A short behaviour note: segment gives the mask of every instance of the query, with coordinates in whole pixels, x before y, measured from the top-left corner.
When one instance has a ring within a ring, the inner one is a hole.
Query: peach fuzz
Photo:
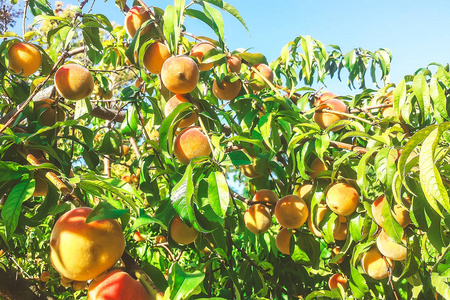
[[[372,214],[375,221],[379,226],[383,227],[384,219],[382,212],[384,205],[389,205],[384,195],[381,195],[373,202],[371,207],[372,209]],[[411,223],[411,219],[409,213],[409,211],[399,204],[396,204],[393,209],[392,215],[397,222],[404,228]]]
[[[194,90],[199,80],[199,69],[197,65],[193,59],[187,56],[172,56],[165,61],[162,67],[161,72],[161,78],[164,85],[170,91],[177,94],[185,94],[189,93]]]
[[[8,50],[9,68],[15,73],[25,77],[29,76],[36,72],[41,66],[42,60],[41,54],[38,48],[28,43],[21,42],[17,42],[11,46]]]
[[[216,79],[215,81],[214,79],[212,90],[214,95],[218,98],[222,100],[233,100],[239,95],[242,85],[240,78],[232,82],[226,79],[225,79],[218,83]]]
[[[188,164],[192,158],[203,156],[209,156],[211,153],[211,149],[208,140],[208,138],[204,135],[199,127],[188,127],[179,133],[175,141],[174,146],[174,154],[182,164]]]
[[[361,265],[363,269],[366,274],[374,279],[379,280],[383,279],[389,276],[388,269],[394,267],[395,262],[388,258],[384,258],[379,251],[377,247],[373,247],[367,251],[363,256],[361,260]]]
[[[348,113],[347,106],[341,101],[337,99],[331,99],[324,102],[318,106],[315,112],[313,117],[315,122],[318,124],[321,129],[325,129],[334,123],[340,120],[346,120],[348,117],[341,115],[330,112],[327,112],[327,109],[332,110],[337,112]],[[332,129],[332,131],[336,131],[340,130],[343,126],[339,126]]]
[[[188,226],[183,222],[179,216],[176,216],[172,221],[170,225],[170,229],[169,232],[172,239],[174,241],[179,244],[183,245],[187,245],[193,243],[197,237],[198,237],[199,233],[196,229]]]
[[[308,208],[306,204],[303,199],[295,195],[289,195],[284,197],[278,201],[275,207],[275,215],[277,220],[281,226],[288,228],[298,228],[302,226],[306,221],[308,217],[309,213]]]
[[[283,253],[283,254],[290,255],[290,243],[292,234],[290,230],[286,228],[282,228],[279,232],[276,237],[276,245],[279,251]]]
[[[133,278],[127,273],[120,270],[113,270],[99,280],[95,280],[90,284],[87,295],[87,300],[107,300],[118,299],[149,300],[154,299],[147,291],[141,283]]]
[[[376,242],[378,249],[382,255],[395,261],[400,261],[405,260],[407,255],[406,238],[404,235],[402,239],[403,244],[397,244],[389,237],[384,229],[382,229],[377,237]]]
[[[62,215],[55,224],[51,234],[50,243],[51,252],[50,257],[51,262],[55,269],[64,277],[72,280],[81,281],[89,280],[101,274],[113,266],[120,258],[125,248],[125,241],[121,226],[116,220],[110,219],[95,221],[86,224],[86,219],[93,210],[87,207],[76,208]]]
[[[143,7],[139,6],[134,6],[126,13],[124,24],[127,34],[133,39],[136,34],[136,33],[143,23],[149,20],[150,20],[150,16],[148,12]],[[146,28],[145,31],[147,30]]]
[[[254,71],[252,70],[250,77],[249,78],[254,81],[250,84],[250,86],[255,92],[257,92],[261,90],[266,86],[266,81],[258,74]],[[253,66],[266,80],[272,83],[273,83],[274,77],[273,71],[271,69],[268,65],[261,63]]]
[[[164,113],[166,117],[170,115],[177,106],[182,103],[190,103],[190,102],[184,95],[180,94],[175,94],[177,95],[172,96],[166,104],[164,108]],[[179,128],[184,128],[189,126],[196,122],[198,118],[197,112],[193,112],[190,116],[184,118],[178,125]]]
[[[350,185],[345,183],[336,183],[329,187],[326,193],[326,202],[328,206],[332,211],[341,216],[347,216],[352,214],[356,209],[360,201],[358,191]]]
[[[269,208],[262,204],[254,204],[248,208],[244,214],[244,222],[246,226],[252,233],[256,234],[260,234],[266,232],[271,227],[272,223],[272,217]]]
[[[155,74],[160,74],[163,65],[166,60],[171,56],[167,46],[163,43],[157,41],[147,47],[144,54],[143,61],[144,66],[150,73]]]
[[[207,64],[202,63],[202,61],[204,54],[211,50],[215,48],[215,47],[212,43],[206,42],[201,42],[203,43],[196,44],[191,50],[189,54],[190,56],[195,57],[198,59],[199,63],[198,67],[200,71],[206,71],[211,69],[214,65],[214,63],[205,63]]]
[[[74,64],[68,64],[60,67],[56,72],[54,76],[54,80],[56,88],[59,94],[63,97],[69,100],[79,100],[83,99],[87,97],[93,92],[94,88],[94,81],[93,77],[87,68],[80,65]]]

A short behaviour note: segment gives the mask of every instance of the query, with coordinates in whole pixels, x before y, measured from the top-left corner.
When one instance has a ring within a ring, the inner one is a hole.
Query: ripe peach
[[[345,183],[337,183],[329,187],[326,193],[326,202],[332,211],[339,215],[343,216],[347,216],[352,214],[356,209],[359,202],[359,195],[356,189],[350,185]]]
[[[148,46],[144,54],[143,61],[144,66],[150,73],[155,74],[160,74],[163,65],[166,60],[171,56],[169,51],[165,44],[161,42],[157,41],[152,44]]]
[[[290,230],[286,228],[282,228],[279,232],[276,237],[276,245],[279,251],[283,253],[283,254],[290,255],[290,243],[292,234]]]
[[[188,127],[179,133],[175,141],[174,146],[174,154],[182,164],[188,164],[192,158],[203,156],[209,156],[211,153],[211,149],[206,136],[204,135],[199,127]]]
[[[138,30],[142,25],[142,24],[150,19],[150,15],[149,14],[145,9],[145,8],[138,6],[134,6],[126,13],[124,24],[126,31],[131,38],[134,38],[135,35]],[[149,29],[145,29],[144,32],[145,32]]]
[[[186,245],[190,244],[195,241],[195,240],[198,236],[199,233],[195,228],[189,227],[183,222],[179,216],[176,216],[172,221],[170,225],[170,235],[173,240],[174,241],[179,244]]]
[[[198,82],[199,78],[199,69],[197,65],[194,60],[187,56],[172,56],[165,61],[162,67],[161,72],[161,78],[163,83],[169,91],[178,94],[184,94],[189,93],[194,90]]]
[[[315,158],[312,162],[310,166],[310,168],[312,171],[310,175],[310,176],[312,180],[316,179],[321,172],[328,170],[327,166],[318,158]]]
[[[22,76],[27,77],[31,75],[37,71],[41,65],[42,60],[40,51],[35,46],[28,43],[21,42],[17,42],[12,45],[8,50],[9,68],[17,74]]]
[[[51,276],[50,272],[46,271],[45,271],[41,273],[40,277],[40,281],[45,282],[46,282],[50,280]]]
[[[199,62],[199,63],[198,67],[200,71],[204,71],[209,70],[214,66],[214,63],[205,63],[207,64],[202,63],[202,60],[205,53],[215,48],[215,47],[212,43],[206,42],[201,42],[203,43],[196,44],[191,50],[189,54],[189,55],[197,58]]]
[[[332,248],[332,257],[334,257],[340,253],[341,252],[341,248],[338,246],[336,246]],[[345,256],[341,256],[337,262],[337,264],[339,264],[343,262],[345,258]]]
[[[386,257],[396,261],[400,261],[406,259],[407,254],[406,239],[403,235],[402,241],[404,245],[395,243],[387,234],[383,228],[377,237],[376,242],[378,249],[382,255],[386,256]]]
[[[227,61],[228,71],[231,72],[240,73],[242,63],[240,57],[236,55],[233,55],[229,57],[228,56]]]
[[[266,86],[266,82],[265,81],[260,75],[253,71],[252,70],[250,77],[251,80],[255,80],[250,85],[250,86],[253,90],[253,91],[257,92],[261,90]],[[274,77],[273,71],[272,71],[268,65],[261,63],[253,66],[260,74],[270,82],[273,83]]]
[[[56,88],[59,94],[63,97],[70,100],[79,100],[83,99],[87,97],[93,92],[94,88],[94,81],[93,77],[87,68],[76,64],[68,64],[60,67],[56,72],[54,76],[54,80]]]
[[[185,96],[180,94],[177,94],[172,97],[169,100],[166,104],[164,108],[164,113],[166,117],[180,104],[183,103],[188,103],[190,102]],[[183,119],[178,125],[179,128],[184,128],[189,126],[196,122],[198,118],[197,112],[193,112],[191,115]]]
[[[221,83],[217,83],[217,80],[214,80],[212,90],[214,95],[218,98],[222,100],[232,100],[236,98],[239,94],[242,86],[241,80],[239,79],[238,79],[233,82],[228,81],[230,80],[224,79]]]
[[[255,204],[250,206],[244,214],[244,221],[246,226],[252,233],[256,234],[260,234],[265,232],[271,227],[272,223],[272,219],[271,214],[269,208],[262,204]]]
[[[261,174],[260,174],[256,171],[254,166],[251,164],[247,165],[243,165],[239,166],[239,168],[242,174],[247,177],[250,178],[257,178],[261,177]]]
[[[35,176],[35,189],[32,196],[35,197],[46,196],[48,191],[48,186],[47,181],[39,176]]]
[[[255,193],[252,199],[252,202],[261,203],[266,204],[264,205],[275,206],[279,199],[276,193],[271,190],[267,189],[262,189]]]
[[[307,221],[308,227],[312,233],[316,236],[323,239],[323,235],[319,228],[316,227],[316,223],[318,226],[320,223],[324,218],[328,211],[329,211],[327,207],[319,206],[317,210],[317,212],[315,216],[315,223],[312,222],[311,214],[310,216],[309,216]],[[345,234],[344,241],[346,238],[346,223],[343,224],[345,224],[342,229],[341,227],[341,223],[339,219],[336,219],[335,223],[335,227],[333,231],[333,236],[335,240],[342,240],[343,233],[345,232]]]
[[[166,237],[162,235],[159,235],[155,237],[155,244],[159,244],[168,242],[167,241],[167,238]]]
[[[347,239],[348,225],[344,217],[340,216],[339,217],[340,222],[338,228],[337,226],[333,232],[333,238],[338,241],[343,241]]]
[[[346,120],[347,118],[346,116],[340,115],[334,113],[326,112],[327,108],[328,109],[335,111],[344,113],[348,113],[347,106],[341,101],[337,99],[330,99],[317,106],[317,109],[313,116],[314,120],[319,126],[320,128],[325,129],[331,125],[335,122],[341,120]],[[332,131],[337,131],[343,127],[339,126],[332,129]]]
[[[382,212],[384,205],[389,205],[386,199],[385,195],[380,195],[372,204],[372,214],[375,221],[379,226],[383,227],[384,219]],[[395,204],[392,215],[397,222],[404,228],[411,223],[411,219],[409,213],[409,211],[399,204]]]
[[[330,92],[326,92],[326,93],[321,94],[317,99],[314,104],[316,106],[317,106],[328,100],[333,99],[334,99],[339,96],[335,94]]]
[[[137,242],[141,242],[145,241],[145,239],[141,234],[139,231],[135,231],[133,234],[133,239]]]
[[[308,195],[311,191],[313,187],[313,185],[311,184],[304,184],[299,187],[297,191],[297,195],[302,198]]]
[[[53,266],[61,275],[72,280],[83,281],[91,279],[95,277],[113,266],[120,258],[125,248],[125,241],[121,226],[116,220],[109,219],[90,222],[86,224],[86,219],[93,210],[87,207],[80,208],[76,208],[62,215],[55,224],[51,234],[50,245],[51,251],[50,258]]]
[[[87,300],[105,300],[118,299],[149,300],[154,299],[147,291],[141,283],[133,278],[127,273],[120,270],[113,270],[100,280],[98,281],[95,280],[90,284],[87,295]]]
[[[38,120],[39,124],[42,126],[53,126],[56,122],[60,122],[65,121],[65,114],[63,109],[59,105],[54,105],[55,101],[51,99],[42,99],[44,100],[34,102],[33,113]]]
[[[275,214],[276,218],[281,226],[288,228],[298,228],[303,225],[306,221],[308,217],[309,213],[307,206],[303,199],[295,195],[289,195],[284,197],[278,201],[275,207]]]
[[[361,265],[365,273],[374,279],[379,280],[386,278],[389,275],[388,268],[393,268],[395,263],[395,262],[388,258],[384,258],[379,251],[377,247],[373,247],[366,252],[363,256],[361,260]]]
[[[340,284],[343,288],[345,291],[348,287],[348,280],[346,277],[339,273],[335,273],[337,274],[332,275],[329,280],[328,283],[330,290],[338,288],[338,284]]]

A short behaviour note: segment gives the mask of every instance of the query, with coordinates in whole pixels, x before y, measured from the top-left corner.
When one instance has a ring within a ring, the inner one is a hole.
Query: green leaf
[[[118,219],[128,212],[128,210],[126,209],[117,209],[115,208],[111,205],[106,202],[100,202],[89,215],[86,220],[86,224],[87,223],[94,221],[102,220],[107,219]]]
[[[211,26],[214,31],[218,37],[219,39],[220,44],[222,45],[224,40],[224,24],[222,16],[220,12],[219,11],[208,4],[204,2],[200,2],[200,3],[203,7],[205,15],[211,20]]]
[[[226,179],[222,172],[216,171],[209,174],[208,180],[208,197],[212,208],[217,215],[221,217],[225,217],[230,201],[230,193]]]
[[[423,72],[421,72],[414,77],[413,84],[413,90],[418,102],[420,110],[423,116],[422,121],[425,121],[430,113],[430,93],[428,85],[426,81],[425,76]]]
[[[244,60],[248,62],[249,64],[254,65],[261,63],[268,64],[266,57],[263,54],[259,53],[249,53],[246,52],[242,53],[237,53],[236,55],[240,57]]]
[[[236,8],[229,4],[220,0],[205,0],[203,1],[208,2],[212,4],[221,8],[226,11],[232,15],[249,31],[243,19],[239,13],[236,9]]]
[[[396,161],[398,153],[395,149],[384,148],[379,150],[376,156],[374,165],[376,174],[377,175],[377,179],[387,186],[391,186],[393,178],[396,172]]]
[[[132,104],[128,109],[126,113],[126,117],[124,121],[122,122],[121,127],[121,133],[127,135],[135,136],[138,128],[139,119],[137,111],[135,105]]]
[[[433,272],[431,274],[431,280],[432,284],[438,293],[445,299],[450,299],[450,291],[449,278],[440,276],[439,273]]]
[[[171,272],[169,278],[169,289],[170,290],[166,291],[164,299],[176,300],[187,299],[191,294],[202,282],[205,276],[205,274],[199,271],[195,271],[191,273],[186,272],[176,263],[172,264]]]
[[[232,162],[234,166],[238,166],[251,164],[252,162],[251,158],[244,152],[242,151],[233,151],[229,153],[228,154],[228,155]]]
[[[309,293],[305,300],[312,300],[320,298],[327,298],[334,299],[336,298],[334,292],[325,290],[321,290],[323,291],[316,291]]]
[[[400,224],[398,223],[392,215],[390,206],[387,199],[386,200],[382,208],[382,215],[384,219],[383,224],[383,228],[386,232],[388,236],[392,238],[396,243],[401,244],[402,244],[402,240],[404,233],[404,231]]]
[[[190,226],[196,221],[194,211],[192,205],[192,200],[194,192],[193,174],[192,165],[190,162],[187,166],[184,174],[180,181],[176,184],[172,191],[171,197],[171,201],[174,208],[180,217],[186,225]]]
[[[8,181],[20,178],[27,172],[26,168],[22,167],[21,165],[14,162],[12,162],[0,161],[0,181]]]
[[[419,157],[420,179],[420,183],[424,193],[432,208],[442,216],[442,213],[437,203],[441,204],[447,212],[450,212],[450,200],[438,169],[435,163],[435,152],[440,138],[443,133],[450,128],[450,123],[444,123],[430,133],[428,137],[424,140]]]
[[[437,111],[443,118],[448,119],[447,108],[447,101],[444,90],[436,77],[433,77],[430,82],[430,93],[431,97],[433,100],[434,107]]]
[[[22,181],[13,187],[7,198],[5,203],[2,208],[1,212],[1,216],[5,227],[5,231],[7,239],[11,238],[18,225],[19,218],[22,208],[22,203],[31,197],[33,194],[35,186],[35,182],[33,178],[32,180],[26,180]]]

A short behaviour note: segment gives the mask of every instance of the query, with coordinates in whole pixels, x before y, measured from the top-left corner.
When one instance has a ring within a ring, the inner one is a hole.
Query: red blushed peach
[[[239,79],[238,79],[233,82],[231,82],[226,79],[223,79],[220,84],[215,80],[214,79],[212,90],[214,95],[218,98],[222,100],[232,100],[236,98],[238,96],[242,86],[241,80]]]
[[[164,108],[164,113],[166,117],[180,104],[183,103],[188,103],[190,102],[185,96],[180,94],[177,94],[172,97],[169,100],[166,104]],[[183,119],[178,125],[179,128],[184,128],[189,126],[196,122],[198,118],[197,112],[193,112],[191,115]]]
[[[199,80],[199,69],[197,65],[194,60],[187,56],[172,56],[165,61],[162,67],[161,72],[161,78],[164,85],[168,90],[174,93],[179,94],[185,94],[189,93],[194,90]]]
[[[105,300],[120,299],[124,300],[128,299],[137,300],[150,300],[154,299],[147,291],[141,283],[131,277],[128,273],[118,270],[114,270],[110,272],[99,281],[94,280],[90,285],[88,290],[87,297],[88,300]]]
[[[68,64],[60,67],[56,72],[54,76],[54,80],[56,88],[59,94],[63,97],[70,100],[79,100],[83,99],[87,97],[93,92],[94,88],[94,81],[93,77],[87,68],[80,65],[74,64]]]
[[[379,226],[383,227],[384,222],[384,218],[382,214],[383,206],[385,205],[389,205],[384,195],[380,195],[372,204],[372,214],[375,221]],[[408,210],[402,206],[398,204],[396,204],[393,209],[392,215],[397,222],[404,228],[410,224],[411,220]]]
[[[192,158],[203,156],[209,156],[211,153],[211,149],[208,140],[208,138],[204,135],[199,127],[188,127],[179,133],[175,141],[174,148],[174,154],[182,164],[188,164]]]
[[[8,50],[9,68],[17,74],[19,74],[22,76],[27,77],[31,75],[37,71],[40,67],[42,61],[41,54],[37,47],[27,43],[19,42],[12,45]]]
[[[316,106],[318,106],[326,101],[332,99],[334,99],[339,96],[335,94],[330,92],[328,92],[320,95],[317,99],[314,104]]]
[[[389,237],[384,229],[382,229],[379,234],[376,241],[379,250],[381,254],[395,261],[400,261],[406,259],[407,254],[406,239],[405,235],[402,239],[402,244],[397,244]]]
[[[240,73],[242,63],[240,57],[236,55],[233,55],[227,58],[228,71],[231,72]]]
[[[144,66],[150,73],[155,74],[160,74],[163,65],[166,60],[170,57],[170,53],[168,49],[165,44],[158,41],[156,41],[147,48],[144,54],[143,61]]]
[[[255,81],[250,84],[250,86],[253,90],[253,91],[257,92],[263,89],[266,85],[266,81],[258,74],[254,71],[252,71],[250,76],[250,80],[251,79]],[[273,83],[274,77],[273,71],[272,71],[268,65],[261,63],[253,66],[266,80],[272,83]]]
[[[130,9],[127,13],[125,17],[125,24],[124,24],[126,31],[131,38],[135,38],[134,37],[137,31],[142,25],[142,24],[150,19],[150,15],[149,14],[145,9],[145,8],[139,6],[135,6]]]
[[[340,120],[345,120],[348,118],[344,115],[336,114],[331,112],[327,112],[327,109],[338,112],[344,113],[348,113],[347,106],[341,101],[337,99],[330,99],[317,106],[317,110],[314,114],[314,121],[318,124],[320,128],[325,129],[334,123]],[[342,126],[339,126],[332,129],[332,131],[336,131],[342,128]]]
[[[348,279],[341,274],[339,273],[337,273],[330,277],[330,278],[328,283],[331,290],[334,289],[338,288],[338,284],[340,284],[343,288],[345,291],[348,287]]]
[[[205,63],[207,64],[202,63],[202,60],[205,53],[215,48],[216,47],[212,44],[208,42],[203,42],[194,46],[191,50],[189,55],[197,58],[200,62],[198,67],[200,71],[206,71],[211,69],[214,65],[214,63]]]

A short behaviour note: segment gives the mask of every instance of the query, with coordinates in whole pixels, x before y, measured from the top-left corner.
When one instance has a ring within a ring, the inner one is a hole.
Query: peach
[[[282,228],[279,232],[276,237],[276,245],[279,251],[283,253],[283,254],[290,255],[290,243],[292,234],[290,230],[286,228]]]
[[[303,225],[306,221],[308,217],[309,213],[307,206],[303,199],[295,195],[287,195],[278,201],[275,207],[275,214],[276,218],[281,226],[288,228],[298,228]]]
[[[65,114],[63,109],[59,106],[54,104],[56,102],[51,99],[42,99],[44,100],[34,102],[33,113],[38,120],[38,123],[42,126],[53,126],[56,122],[60,122],[65,121]]]
[[[172,97],[169,100],[166,104],[164,108],[164,113],[166,117],[180,104],[183,103],[187,103],[191,102],[183,95],[181,94],[177,94]],[[179,128],[184,128],[189,126],[196,122],[198,118],[197,112],[193,112],[193,113],[183,119],[178,125]]]
[[[94,280],[89,286],[87,296],[87,300],[109,300],[116,299],[150,300],[154,299],[147,291],[141,283],[133,278],[127,273],[120,270],[114,270],[110,272],[100,280]]]
[[[236,55],[233,55],[227,58],[227,63],[228,71],[231,72],[240,73],[242,62],[240,57]]]
[[[199,234],[199,232],[194,228],[188,226],[183,222],[179,216],[176,216],[172,221],[170,225],[170,229],[169,232],[172,239],[174,241],[179,244],[183,245],[187,245],[190,244],[195,241]]]
[[[323,235],[319,228],[316,227],[317,224],[319,226],[321,222],[324,218],[328,211],[329,211],[327,207],[321,206],[319,206],[315,215],[315,223],[312,222],[311,214],[310,216],[309,216],[307,221],[308,227],[310,230],[316,237],[323,238]],[[335,240],[342,240],[343,233],[345,233],[344,241],[346,238],[346,223],[343,224],[345,224],[342,229],[341,227],[342,225],[339,219],[336,219],[335,223],[335,227],[333,231],[333,236]]]
[[[313,187],[313,185],[311,184],[304,184],[299,187],[297,191],[297,195],[302,198],[303,198],[308,195],[311,191]]]
[[[262,204],[254,204],[248,208],[244,215],[244,222],[246,226],[252,233],[256,234],[260,234],[266,232],[271,227],[272,223],[272,219],[271,214],[269,208]]]
[[[380,195],[372,204],[372,214],[375,221],[379,226],[383,227],[384,219],[382,212],[384,205],[389,205],[386,199],[385,195]],[[404,228],[411,223],[411,219],[409,213],[409,211],[399,204],[395,204],[392,215],[397,222]]]
[[[162,235],[159,235],[155,237],[155,244],[160,244],[165,243],[167,242],[167,238],[166,237]]]
[[[338,228],[337,226],[333,232],[333,238],[338,241],[343,241],[347,239],[348,225],[345,219],[341,216],[339,216],[340,221],[339,226]],[[344,220],[344,221],[342,220],[343,218]]]
[[[166,45],[161,42],[157,41],[152,44],[148,46],[144,54],[143,61],[144,66],[150,73],[155,74],[160,74],[163,65],[166,60],[171,56],[169,51]]]
[[[205,63],[207,64],[202,63],[202,60],[205,53],[215,48],[215,47],[212,43],[206,42],[201,42],[203,43],[196,44],[191,50],[189,54],[189,55],[197,58],[199,62],[199,63],[198,67],[200,71],[206,71],[211,69],[214,65],[214,63]]]
[[[328,283],[330,290],[338,288],[338,284],[340,284],[343,288],[345,291],[348,287],[348,280],[346,277],[339,273],[335,273],[337,274],[332,275],[329,280]]]
[[[319,125],[320,128],[325,129],[334,123],[340,120],[345,120],[348,118],[345,116],[329,112],[327,112],[327,109],[335,111],[344,113],[348,113],[347,106],[341,101],[337,99],[331,99],[324,102],[318,106],[315,112],[313,117],[315,122]],[[343,126],[338,126],[334,128],[333,127],[332,131],[336,131],[340,130]]]
[[[326,193],[326,202],[330,209],[337,214],[343,216],[347,216],[352,214],[356,209],[359,203],[359,195],[356,189],[350,185],[345,183],[337,183],[332,185],[328,189]]]
[[[336,246],[332,248],[332,257],[334,257],[340,253],[341,252],[341,248],[338,246]],[[343,262],[345,258],[345,256],[341,256],[337,262],[337,264],[339,264]]]
[[[316,179],[321,172],[328,170],[327,166],[318,158],[315,158],[312,162],[310,166],[310,168],[312,171],[310,174],[310,176],[312,180]]]
[[[21,42],[17,42],[12,45],[8,50],[9,68],[15,73],[22,76],[27,77],[31,75],[37,71],[40,67],[42,62],[41,53],[37,47],[28,43]]]
[[[276,193],[271,190],[267,189],[262,189],[255,193],[252,199],[252,202],[257,203],[261,203],[266,205],[273,206],[277,203],[279,199]]]
[[[46,271],[45,271],[41,273],[40,277],[40,281],[45,282],[49,281],[51,279],[51,275],[50,272]]]
[[[125,248],[125,240],[121,226],[116,220],[109,219],[94,221],[86,224],[86,219],[93,210],[87,207],[80,207],[67,212],[61,216],[55,224],[51,234],[50,243],[51,252],[50,259],[53,266],[62,276],[69,279],[79,281],[84,281],[92,279],[113,266],[120,258]]]
[[[254,71],[252,71],[250,77],[250,78],[253,82],[249,85],[253,90],[253,91],[257,92],[263,89],[266,85],[266,81],[258,74]],[[253,66],[266,80],[272,83],[273,83],[274,77],[273,71],[271,69],[268,65],[261,63]]]
[[[174,154],[182,164],[189,164],[190,160],[193,158],[201,156],[209,156],[211,153],[211,148],[208,141],[208,138],[204,135],[199,127],[188,127],[179,133],[175,141],[174,146]]]
[[[141,234],[139,231],[135,231],[133,234],[133,239],[137,242],[142,242],[146,240]]]
[[[260,174],[256,171],[254,166],[251,164],[247,165],[243,165],[239,166],[239,168],[242,174],[247,177],[250,178],[257,178],[261,177],[261,174]]]
[[[334,99],[339,96],[335,94],[330,92],[326,92],[326,93],[321,94],[317,99],[314,104],[316,106],[317,106],[328,100],[333,99]]]
[[[56,88],[59,94],[63,97],[70,100],[79,100],[83,99],[87,97],[93,92],[94,88],[94,81],[93,77],[86,67],[75,64],[68,64],[60,67],[56,72],[54,76],[54,80]]]
[[[134,38],[135,35],[138,30],[142,25],[142,24],[150,19],[150,16],[148,12],[143,7],[139,6],[134,6],[126,13],[124,24],[126,31],[131,38]],[[147,32],[148,29],[145,29],[144,32]]]
[[[383,228],[377,237],[376,242],[378,249],[382,255],[395,261],[400,261],[406,259],[407,253],[406,241],[406,237],[403,235],[402,241],[404,245],[395,243],[387,234]]]
[[[161,72],[161,78],[163,83],[168,90],[174,93],[179,94],[184,94],[189,93],[194,90],[199,80],[199,69],[197,65],[194,60],[187,56],[172,56],[165,61],[162,67]]]
[[[366,274],[374,279],[379,280],[383,279],[389,276],[389,269],[394,267],[395,262],[388,258],[384,258],[380,252],[377,247],[373,247],[367,251],[363,256],[361,260],[361,265],[363,269]]]
[[[232,82],[227,79],[223,79],[220,84],[215,80],[214,79],[212,90],[214,95],[218,98],[222,100],[233,100],[239,95],[242,85],[240,78]]]

